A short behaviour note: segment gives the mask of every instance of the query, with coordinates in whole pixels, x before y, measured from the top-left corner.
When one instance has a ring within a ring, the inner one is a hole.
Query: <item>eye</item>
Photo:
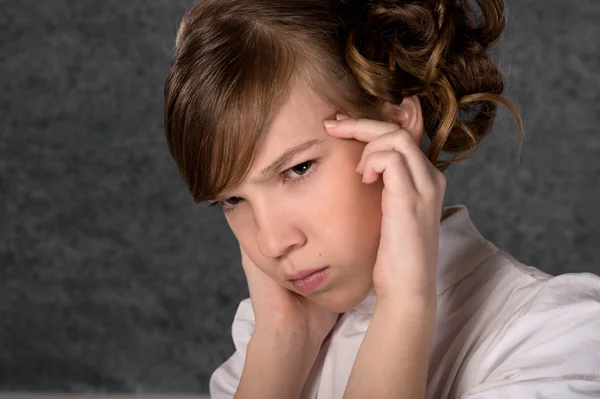
[[[302,181],[310,176],[314,172],[317,161],[315,160],[310,160],[294,166],[280,173],[286,182],[293,183]],[[237,205],[244,200],[242,197],[233,196],[221,201],[211,203],[210,206],[220,205],[226,213],[233,211]]]
[[[243,198],[234,196],[235,197],[230,197],[220,202],[221,205],[225,211],[227,211],[231,210],[238,204],[243,200]]]
[[[233,207],[243,200],[241,197],[231,197],[221,201],[218,201],[212,202],[208,205],[211,206],[211,207],[221,205],[224,211],[228,211],[233,209]]]
[[[284,172],[285,175],[289,172],[293,172],[295,175],[300,176],[306,175],[309,171],[310,172],[313,165],[315,161],[311,160],[305,162],[292,167]],[[294,180],[294,176],[290,179]]]
[[[240,197],[231,197],[227,199],[224,202],[228,203],[228,205],[236,205],[243,199]]]

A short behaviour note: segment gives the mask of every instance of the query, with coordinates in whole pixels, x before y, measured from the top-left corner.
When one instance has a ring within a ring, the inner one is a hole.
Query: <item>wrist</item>
[[[260,392],[262,398],[300,397],[303,388],[319,352],[319,347],[302,339],[303,334],[297,334],[283,329],[265,326],[260,328],[255,328],[248,345],[244,367],[236,398],[256,397],[256,393]]]
[[[429,358],[435,326],[436,300],[416,300],[407,296],[403,298],[398,296],[394,298],[378,296],[374,313],[352,369],[344,398],[384,397],[405,398],[425,397]]]
[[[272,340],[276,341],[281,345],[291,343],[298,343],[298,346],[307,346],[314,349],[319,349],[325,337],[320,332],[313,329],[305,323],[299,323],[293,320],[277,319],[274,318],[264,323],[257,322],[255,325],[254,334],[267,337]]]
[[[380,317],[384,317],[391,322],[397,321],[401,323],[405,323],[409,321],[420,321],[424,323],[435,323],[437,311],[437,299],[434,295],[428,298],[422,297],[417,298],[413,297],[377,297],[374,314],[376,314]]]
[[[305,327],[291,324],[271,324],[267,325],[257,325],[251,337],[250,343],[254,343],[255,346],[259,346],[265,350],[272,350],[287,356],[291,356],[300,360],[316,358],[322,343],[319,338],[311,334]]]

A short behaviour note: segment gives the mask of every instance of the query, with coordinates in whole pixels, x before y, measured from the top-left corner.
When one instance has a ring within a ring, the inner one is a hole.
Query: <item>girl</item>
[[[520,116],[502,96],[503,80],[497,64],[486,54],[505,29],[505,13],[503,0],[477,0],[478,10],[464,0],[201,0],[185,15],[177,35],[175,55],[165,87],[165,128],[170,151],[196,202],[210,201],[223,207],[229,225],[239,243],[242,263],[251,296],[240,304],[231,329],[236,351],[210,378],[212,398],[585,398],[600,397],[600,278],[587,272],[554,277],[521,263],[483,238],[474,226],[464,205],[442,208],[446,182],[442,171],[469,156],[491,129],[498,103],[507,106],[517,119],[522,137]],[[464,155],[448,160],[439,158],[442,152]],[[420,147],[426,133],[430,142],[424,153]]]

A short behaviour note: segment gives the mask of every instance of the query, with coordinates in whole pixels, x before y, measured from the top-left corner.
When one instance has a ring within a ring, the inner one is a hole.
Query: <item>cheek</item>
[[[234,217],[229,217],[227,220],[228,226],[235,237],[238,243],[245,251],[253,262],[262,258],[260,254],[257,250],[255,225],[247,220],[248,216],[238,212]]]
[[[381,197],[383,186],[381,179],[371,185],[362,183],[362,176],[354,170],[363,151],[356,151],[351,157],[347,157],[344,163],[336,169],[338,173],[330,173],[320,187],[321,192],[319,198],[323,199],[318,205],[317,211],[314,215],[319,227],[318,235],[340,249],[346,251],[363,251],[377,244],[381,223]]]
[[[243,248],[250,259],[261,271],[275,280],[277,279],[274,272],[274,264],[270,259],[266,258],[259,252],[257,244],[255,231],[248,227],[250,224],[242,224],[239,228],[238,226],[234,229],[229,225],[240,246]],[[241,260],[241,255],[238,251],[237,259]],[[238,267],[242,267],[241,262]]]
[[[381,191],[377,186],[363,184],[359,176],[356,182],[350,182],[343,186],[338,186],[336,193],[339,200],[332,204],[329,210],[330,217],[322,220],[332,220],[331,227],[337,230],[336,236],[345,236],[350,241],[356,241],[362,238],[367,239],[375,234],[379,231],[381,223]]]

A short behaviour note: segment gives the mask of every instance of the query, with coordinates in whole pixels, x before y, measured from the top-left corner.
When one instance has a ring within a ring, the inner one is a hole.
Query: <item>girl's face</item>
[[[355,171],[366,144],[355,140],[336,139],[326,133],[323,123],[325,119],[335,119],[336,109],[322,101],[314,92],[295,90],[288,98],[265,133],[248,176],[238,187],[222,195],[227,221],[238,241],[253,262],[265,273],[281,286],[300,294],[331,311],[344,312],[358,305],[372,289],[372,272],[378,248],[381,223],[381,196],[383,187],[382,178],[370,185],[361,183],[362,176]],[[286,276],[310,269],[318,269],[328,267],[325,280],[314,290],[305,294],[297,291],[291,281],[286,280]]]

